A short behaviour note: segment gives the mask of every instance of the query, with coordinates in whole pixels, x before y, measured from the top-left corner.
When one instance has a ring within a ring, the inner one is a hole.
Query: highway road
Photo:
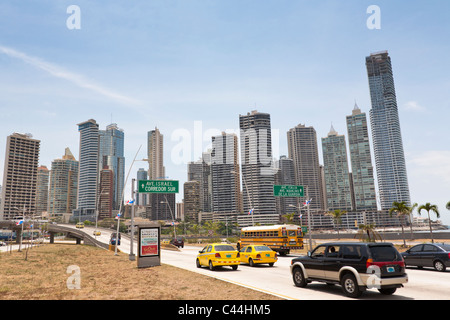
[[[186,246],[179,251],[161,250],[161,262],[218,279],[247,287],[287,299],[298,300],[346,300],[350,299],[343,295],[340,286],[336,285],[332,286],[320,283],[311,283],[305,288],[299,288],[294,286],[290,272],[290,262],[296,255],[291,254],[284,257],[280,257],[273,267],[266,265],[251,267],[247,265],[242,265],[235,271],[227,267],[212,271],[206,268],[196,268],[195,259],[201,247],[193,246]],[[360,299],[365,300],[450,300],[450,268],[445,272],[439,272],[429,269],[406,268],[410,280],[403,288],[399,288],[394,295],[390,296],[381,295],[377,290],[367,290]],[[122,252],[130,253],[130,241],[122,236],[122,242],[119,247]],[[102,231],[102,235],[96,238],[103,242],[109,242],[110,232]],[[94,229],[90,227],[85,227],[84,231],[91,235]],[[135,241],[134,254],[137,254],[137,247]]]

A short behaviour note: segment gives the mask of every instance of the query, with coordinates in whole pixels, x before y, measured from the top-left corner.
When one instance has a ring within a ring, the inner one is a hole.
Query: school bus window
[[[294,230],[289,230],[288,234],[290,235],[288,236],[296,236],[296,231]]]

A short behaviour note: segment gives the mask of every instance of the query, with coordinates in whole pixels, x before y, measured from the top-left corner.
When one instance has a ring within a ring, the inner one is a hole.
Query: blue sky
[[[182,184],[187,179],[186,166],[175,152],[182,144],[186,152],[183,159],[196,160],[200,151],[208,148],[211,133],[229,129],[237,132],[239,115],[255,110],[271,113],[272,127],[278,134],[276,155],[287,154],[286,131],[300,123],[315,127],[319,140],[329,132],[331,123],[340,134],[346,134],[345,116],[350,114],[356,100],[363,112],[370,112],[370,98],[364,58],[373,52],[388,50],[392,60],[412,201],[420,203],[430,202],[438,205],[444,222],[450,225],[450,212],[445,209],[445,203],[450,200],[450,140],[447,127],[450,110],[450,67],[448,57],[450,50],[450,3],[446,1],[396,1],[326,0],[312,1],[288,0],[221,0],[49,1],[3,0],[0,5],[0,174],[2,179],[6,137],[14,132],[29,132],[41,141],[40,163],[50,168],[51,161],[62,156],[68,146],[78,159],[79,136],[76,124],[94,118],[103,130],[112,120],[125,131],[126,172],[140,144],[139,160],[146,155],[146,132],[157,126],[164,135],[166,175]],[[366,11],[371,4],[381,8],[381,30],[368,30],[366,23],[370,15]],[[72,15],[66,11],[71,4],[80,7],[80,29],[67,29],[66,20]],[[182,142],[177,136],[181,131],[189,134]],[[137,162],[132,169],[133,173],[146,164]]]

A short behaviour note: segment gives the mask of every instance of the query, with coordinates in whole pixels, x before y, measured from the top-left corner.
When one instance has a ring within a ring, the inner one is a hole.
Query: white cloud
[[[422,112],[426,111],[426,108],[420,105],[418,102],[414,101],[410,101],[406,103],[405,102],[404,106],[403,106],[405,110],[410,111],[418,112]]]
[[[68,71],[61,67],[43,60],[39,58],[30,56],[22,52],[4,46],[0,46],[0,52],[10,57],[18,59],[39,69],[43,70],[53,76],[59,78],[69,81],[79,87],[87,89],[121,103],[126,104],[138,105],[141,104],[138,100],[120,94],[94,83],[87,79],[82,75]]]

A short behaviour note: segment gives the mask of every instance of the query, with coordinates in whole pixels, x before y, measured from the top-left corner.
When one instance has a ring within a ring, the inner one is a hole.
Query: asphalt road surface
[[[171,265],[208,276],[288,299],[297,300],[345,300],[352,299],[344,296],[339,285],[328,285],[321,283],[313,282],[305,288],[299,288],[294,286],[290,272],[290,262],[296,255],[291,254],[284,257],[279,257],[273,268],[266,265],[261,265],[254,267],[241,264],[235,272],[229,267],[225,267],[212,271],[206,268],[197,268],[195,261],[197,254],[201,247],[193,246],[186,246],[179,251],[161,250],[161,263]],[[381,295],[377,290],[367,290],[360,299],[365,300],[408,300],[412,299],[421,300],[450,300],[450,268],[445,272],[438,272],[433,269],[427,269],[407,268],[407,273],[409,277],[409,282],[405,284],[403,288],[399,288],[394,295],[390,296]],[[122,252],[130,253],[130,241],[122,236],[122,242],[119,247]],[[109,243],[110,232],[102,230],[102,235],[97,238],[103,242]],[[91,235],[94,229],[90,227],[85,227],[84,231]],[[135,241],[134,246],[134,254],[137,254],[137,246]]]

